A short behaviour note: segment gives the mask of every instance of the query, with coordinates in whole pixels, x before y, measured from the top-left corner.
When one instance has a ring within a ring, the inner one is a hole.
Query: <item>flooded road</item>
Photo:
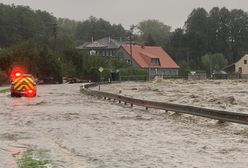
[[[20,156],[21,152],[29,148],[41,149],[47,152],[47,158],[52,162],[52,167],[59,168],[139,168],[191,167],[211,167],[231,168],[235,167],[244,168],[248,167],[248,127],[234,124],[217,125],[216,121],[185,115],[179,116],[159,110],[151,110],[147,111],[143,108],[120,105],[115,102],[105,101],[80,94],[79,89],[80,85],[75,84],[71,85],[46,85],[38,87],[38,96],[35,98],[11,98],[8,93],[0,93],[0,168],[16,168],[16,161]]]

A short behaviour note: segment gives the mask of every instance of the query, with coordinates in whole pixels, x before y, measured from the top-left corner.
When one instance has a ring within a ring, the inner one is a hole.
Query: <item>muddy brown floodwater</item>
[[[41,149],[47,151],[48,157],[54,168],[140,168],[195,167],[248,168],[248,126],[233,124],[216,124],[216,121],[188,115],[176,115],[171,112],[167,113],[161,110],[146,110],[140,106],[132,108],[123,104],[119,105],[115,102],[102,100],[80,94],[79,90],[80,84],[65,84],[61,85],[44,85],[38,87],[38,96],[34,98],[11,98],[8,93],[0,93],[0,168],[16,168],[15,160],[20,157],[21,152],[29,148]],[[117,92],[122,89],[121,94],[138,97],[143,99],[185,103],[208,107],[225,109],[245,112],[247,108],[247,83],[226,84],[216,83],[190,83],[180,82],[174,83],[170,81],[166,83],[124,83],[100,87],[106,91]],[[209,93],[201,92],[205,97],[200,97],[195,90],[203,91],[214,86],[218,87]],[[217,94],[215,90],[223,91]],[[240,91],[240,97],[235,94]],[[231,94],[226,95],[227,89]],[[204,100],[209,103],[200,103]],[[231,85],[236,86],[232,89]]]

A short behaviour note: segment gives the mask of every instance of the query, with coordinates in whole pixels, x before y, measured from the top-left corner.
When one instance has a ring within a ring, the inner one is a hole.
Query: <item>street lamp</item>
[[[102,75],[102,73],[104,69],[102,67],[98,67],[100,68],[98,69],[100,73],[99,88],[99,92],[100,91],[100,87]]]
[[[117,69],[116,70],[116,74],[118,82],[119,80],[119,71],[121,70]]]

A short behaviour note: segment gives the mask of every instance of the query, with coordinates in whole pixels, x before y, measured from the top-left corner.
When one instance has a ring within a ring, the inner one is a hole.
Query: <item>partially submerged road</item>
[[[112,102],[105,101],[80,94],[78,84],[69,85],[44,85],[38,87],[38,96],[35,98],[11,98],[8,93],[0,93],[0,168],[16,168],[16,161],[20,156],[22,152],[29,148],[46,151],[46,158],[51,160],[52,167],[61,168],[82,168],[86,167],[93,168],[114,168],[119,167],[123,168],[152,167],[241,167],[247,167],[248,163],[247,159],[248,155],[248,131],[247,126],[242,126],[234,124],[224,125],[216,125],[215,121],[186,115],[180,116],[165,113],[159,110],[151,110],[147,111],[139,107],[132,108]]]

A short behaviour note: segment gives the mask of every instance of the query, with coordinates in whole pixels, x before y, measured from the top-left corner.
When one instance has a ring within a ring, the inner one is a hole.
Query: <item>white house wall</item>
[[[243,74],[244,75],[248,75],[248,55],[246,55],[242,57],[239,61],[235,63],[235,72],[239,72],[239,68],[242,68],[242,71],[241,76]],[[247,64],[243,63],[245,62],[246,59]]]

